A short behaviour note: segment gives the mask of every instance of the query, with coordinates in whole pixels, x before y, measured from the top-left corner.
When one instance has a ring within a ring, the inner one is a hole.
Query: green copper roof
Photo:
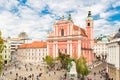
[[[91,17],[87,17],[87,20],[93,20],[93,18]]]
[[[99,35],[101,36],[97,37],[97,40],[104,41],[108,41],[108,37],[104,35]]]

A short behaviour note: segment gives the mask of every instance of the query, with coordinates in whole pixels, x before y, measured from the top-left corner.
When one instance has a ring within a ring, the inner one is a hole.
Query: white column
[[[119,45],[117,45],[116,50],[116,56],[115,54],[116,58],[116,67],[119,68],[120,68],[120,59],[119,61],[120,57],[120,52],[119,48],[120,50]]]
[[[67,54],[71,54],[69,52],[69,41],[67,41]]]
[[[55,44],[53,42],[53,57],[55,57]]]
[[[81,55],[81,42],[82,41],[78,40],[78,57],[82,56]]]
[[[72,57],[72,41],[70,41],[70,57]]]
[[[56,58],[58,55],[58,43],[56,41]]]
[[[92,52],[88,51],[89,55],[89,59],[87,60],[91,60],[90,59],[91,54],[90,53]]]

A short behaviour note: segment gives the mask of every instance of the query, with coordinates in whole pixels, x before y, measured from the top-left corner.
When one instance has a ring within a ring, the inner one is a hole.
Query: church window
[[[61,29],[61,36],[64,36],[64,29]]]
[[[90,23],[88,23],[88,26],[90,26]]]

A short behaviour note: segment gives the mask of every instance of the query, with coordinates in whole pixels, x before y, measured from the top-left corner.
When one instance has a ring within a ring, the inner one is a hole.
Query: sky
[[[2,35],[4,38],[11,37],[18,37],[18,34],[23,31],[27,33],[30,39],[35,40],[46,40],[46,38],[48,35],[48,33],[53,31],[53,24],[61,19],[61,18],[64,14],[65,20],[66,18],[67,20],[69,12],[71,14],[74,24],[75,24],[85,29],[86,25],[86,21],[85,23],[87,16],[89,10],[91,10],[92,14],[93,19],[94,17],[94,37],[96,37],[100,35],[101,34],[108,35],[114,33],[116,33],[120,27],[120,0],[0,0],[0,30],[2,31]]]

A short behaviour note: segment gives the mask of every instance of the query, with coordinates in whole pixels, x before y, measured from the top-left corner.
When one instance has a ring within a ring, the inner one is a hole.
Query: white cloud
[[[118,1],[109,0],[100,0],[102,1],[94,0],[85,0],[87,1],[81,0],[43,0],[27,0],[27,3],[23,5],[19,5],[18,7],[19,2],[16,0],[0,0],[0,29],[2,30],[4,38],[9,36],[13,37],[17,37],[18,34],[23,31],[27,32],[30,38],[33,38],[33,40],[37,40],[44,39],[46,38],[48,29],[49,29],[53,28],[53,24],[55,21],[56,17],[61,16],[63,15],[68,16],[67,11],[73,11],[72,13],[72,17],[75,24],[83,28],[85,28],[86,24],[86,22],[85,22],[89,8],[90,5],[93,16],[96,15],[100,15],[100,19],[93,22],[96,24],[94,25],[95,31],[95,36],[101,34],[101,33],[106,34],[110,33],[113,26],[107,19],[111,16],[119,12],[113,10],[108,12],[106,11],[111,5],[115,7],[119,5]],[[46,8],[44,7],[47,7],[51,14],[44,14],[40,12]],[[13,9],[14,7],[18,9],[18,11],[14,13],[12,13],[9,11]],[[114,22],[114,26],[120,26],[119,22],[115,21],[117,22]],[[116,30],[119,28],[115,27]],[[112,4],[115,3],[114,5]],[[115,12],[112,12],[113,11]]]
[[[112,6],[115,8],[116,7],[120,6],[120,1],[116,1]]]

